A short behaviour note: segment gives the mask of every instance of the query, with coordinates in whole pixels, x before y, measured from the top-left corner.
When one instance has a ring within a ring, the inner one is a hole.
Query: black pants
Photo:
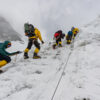
[[[0,54],[0,62],[2,60],[6,60],[8,64],[10,61],[11,63],[11,58],[8,56],[7,56]]]
[[[28,46],[26,47],[30,50],[33,44],[36,45],[34,46],[40,50],[40,42],[39,44],[37,40],[29,39]]]
[[[74,34],[74,36],[75,38],[77,34]]]
[[[60,41],[61,43],[61,38],[59,38],[56,40],[57,46],[59,43]]]

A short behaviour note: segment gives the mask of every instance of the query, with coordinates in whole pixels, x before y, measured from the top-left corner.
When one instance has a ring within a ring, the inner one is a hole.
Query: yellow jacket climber
[[[38,39],[38,37],[41,42],[43,41],[41,35],[40,31],[36,28],[34,28],[34,30],[35,36],[30,36],[29,39]]]
[[[66,36],[66,38],[67,42],[66,40],[67,44],[69,44],[73,41],[71,40],[74,39],[77,34],[78,32],[79,34],[79,29],[77,28],[72,27],[70,32],[69,30]]]
[[[37,55],[40,49],[40,43],[38,42],[38,38],[42,43],[43,45],[44,41],[42,39],[40,31],[36,28],[33,28],[35,27],[31,24],[26,23],[24,26],[25,28],[25,35],[28,36],[29,40],[28,45],[24,52],[24,59],[25,59],[29,58],[28,53],[28,52],[31,48],[33,44],[34,44],[36,48],[34,52],[33,57],[34,59],[41,58],[41,57]]]
[[[72,33],[73,31],[74,38],[77,34],[78,32],[79,34],[79,29],[77,28],[73,28]]]

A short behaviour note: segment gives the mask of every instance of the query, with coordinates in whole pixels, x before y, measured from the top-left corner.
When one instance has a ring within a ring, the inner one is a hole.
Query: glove
[[[65,35],[66,34],[62,34],[62,39],[64,39]]]
[[[18,54],[23,53],[21,51],[17,51],[16,54]]]
[[[42,42],[43,45],[44,43],[44,41],[40,41]]]

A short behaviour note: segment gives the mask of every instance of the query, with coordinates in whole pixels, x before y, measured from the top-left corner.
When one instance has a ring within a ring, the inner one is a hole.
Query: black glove
[[[23,53],[21,51],[17,51],[16,54],[18,54]]]
[[[44,43],[44,41],[40,41],[42,42],[43,45]]]
[[[63,32],[62,37],[63,40],[65,36],[65,35]]]

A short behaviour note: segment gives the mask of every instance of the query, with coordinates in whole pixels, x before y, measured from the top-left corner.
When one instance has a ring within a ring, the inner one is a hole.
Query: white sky
[[[11,24],[17,32],[23,34],[23,25],[25,22],[29,22],[33,24],[35,26],[40,30],[42,34],[44,34],[48,36],[52,36],[56,30],[61,29],[65,32],[67,33],[68,30],[70,30],[71,26],[81,27],[79,26],[89,22],[90,21],[96,18],[100,13],[99,14],[100,8],[100,0],[0,0],[0,15],[4,16]]]

